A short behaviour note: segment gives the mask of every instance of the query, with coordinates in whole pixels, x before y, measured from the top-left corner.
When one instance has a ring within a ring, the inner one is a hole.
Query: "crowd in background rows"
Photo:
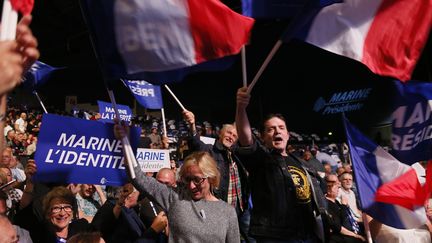
[[[215,136],[215,144],[205,144],[200,139],[204,133],[199,129],[192,111],[182,111],[187,129],[180,129],[179,139],[171,144],[178,156],[172,158],[171,168],[163,168],[156,175],[152,173],[145,174],[133,161],[123,160],[133,168],[127,172],[130,182],[120,187],[79,184],[38,183],[32,180],[37,171],[37,164],[33,157],[37,147],[37,139],[41,126],[41,112],[23,112],[11,108],[6,113],[6,94],[21,82],[23,75],[38,58],[37,42],[29,28],[31,16],[24,16],[18,24],[16,40],[0,41],[0,99],[1,121],[5,123],[0,166],[0,242],[209,242],[359,242],[365,242],[365,224],[370,226],[373,240],[377,242],[394,242],[402,235],[408,235],[407,239],[419,242],[430,242],[430,221],[424,228],[411,231],[383,230],[389,228],[368,217],[363,217],[358,205],[358,196],[350,163],[345,146],[330,146],[332,154],[315,146],[288,146],[290,135],[284,117],[279,114],[271,114],[264,120],[261,130],[252,129],[247,114],[247,107],[251,97],[245,86],[237,91],[235,124],[224,124],[217,133],[206,131],[207,136]],[[154,127],[149,135],[142,134],[140,144],[144,147],[170,149],[168,136],[160,136],[159,123]],[[116,123],[113,131],[118,139],[126,137],[128,127]],[[431,219],[432,209],[426,206],[427,214]],[[167,124],[173,133],[173,124]],[[99,119],[96,114],[91,120]]]
[[[39,226],[47,219],[42,216],[50,213],[49,205],[43,205],[51,200],[46,198],[51,190],[58,190],[50,193],[59,194],[67,199],[69,192],[74,199],[68,202],[71,207],[63,210],[73,210],[75,219],[86,219],[90,224],[100,208],[105,204],[117,205],[117,201],[123,201],[131,195],[137,193],[129,183],[122,188],[114,188],[96,185],[90,185],[84,184],[80,185],[70,184],[61,189],[55,185],[37,183],[37,187],[25,185],[32,184],[31,177],[36,171],[33,160],[36,149],[37,138],[42,124],[42,112],[37,110],[21,111],[17,108],[9,107],[6,119],[6,125],[4,129],[6,147],[3,152],[3,159],[0,172],[1,185],[5,185],[15,179],[13,184],[3,188],[5,205],[5,214],[16,224],[23,225],[19,232],[25,236],[25,228],[31,233],[27,235],[27,239],[33,238],[35,242],[41,242],[44,237]],[[147,173],[147,176],[153,176],[160,179],[165,174],[167,184],[176,185],[178,179],[178,168],[186,156],[191,152],[188,145],[187,139],[189,127],[184,121],[175,122],[170,119],[166,125],[169,129],[171,138],[168,146],[163,146],[160,120],[156,118],[147,118],[146,123],[141,119],[135,119],[137,123],[132,125],[142,126],[141,147],[150,148],[169,148],[171,152],[171,169],[174,173]],[[352,173],[345,145],[338,146],[334,144],[327,145],[320,147],[301,144],[289,145],[288,150],[308,163],[323,177],[333,175],[341,175],[345,172]],[[149,238],[158,239],[164,239],[163,234],[155,234],[162,232],[167,225],[165,215],[161,214],[161,208],[157,206],[156,214],[153,213],[153,205],[150,213],[143,214],[137,209],[137,215],[141,217],[141,221],[145,223],[144,228],[151,229],[159,225]],[[219,139],[219,126],[204,122],[202,127],[197,126],[197,135]],[[136,202],[131,203],[130,208],[138,207],[143,209],[146,201],[149,209],[148,198],[136,196]],[[360,219],[357,206],[353,206],[356,217]],[[89,120],[97,120],[98,114],[88,117]],[[42,218],[27,215],[32,211]],[[104,224],[99,222],[97,229],[102,229]],[[179,130],[175,129],[175,124],[179,124]],[[327,190],[326,186],[322,186],[323,191]],[[345,152],[339,153],[340,148]],[[351,204],[356,202],[351,199]],[[33,208],[24,210],[27,207]]]

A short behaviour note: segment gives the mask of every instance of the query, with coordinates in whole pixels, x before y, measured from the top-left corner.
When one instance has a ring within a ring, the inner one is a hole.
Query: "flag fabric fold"
[[[429,131],[432,125],[432,101],[432,83],[428,82],[422,82],[413,80],[407,83],[402,83],[398,81],[394,81],[395,90],[392,114],[391,116],[392,126],[392,148],[391,153],[400,161],[407,164],[412,164],[421,161],[426,161],[431,159],[431,154],[432,138]]]
[[[34,5],[34,0],[11,0],[11,4],[14,10],[18,11],[24,15],[27,15],[31,13],[33,9]]]
[[[399,177],[394,180],[379,187],[376,194],[375,200],[381,202],[391,204],[395,204],[400,205],[412,211],[416,206],[423,206],[426,199],[424,193],[425,195],[423,188],[418,179],[417,173],[414,169],[410,169]]]
[[[148,109],[162,109],[163,107],[162,95],[160,86],[156,85],[152,85],[152,84],[142,80],[122,80],[125,85],[132,93],[139,104]]]
[[[375,219],[389,226],[402,229],[416,228],[426,223],[426,216],[424,206],[418,206],[416,196],[417,190],[411,190],[403,182],[410,179],[410,184],[416,185],[418,182],[418,177],[413,168],[400,162],[381,147],[377,145],[353,126],[345,118],[343,119],[345,126],[347,139],[350,150],[355,178],[360,199],[362,210]],[[376,201],[385,197],[386,203]],[[376,194],[379,192],[386,192],[386,195],[382,194]],[[393,189],[388,190],[387,186]]]
[[[128,1],[120,0],[83,0],[84,14],[92,31],[97,52],[107,77],[116,79],[120,78],[145,80],[154,84],[162,84],[179,81],[190,72],[225,69],[233,62],[228,57],[238,54],[243,46],[248,43],[254,20],[236,13],[217,0],[182,0],[178,1],[166,0],[132,0]]]
[[[428,38],[432,23],[432,0],[378,0],[374,1],[358,0],[346,0],[341,3],[337,3],[323,8],[305,26],[301,33],[302,39],[309,43],[331,52],[354,59],[363,63],[373,72],[379,75],[393,77],[403,81],[409,80]]]
[[[57,67],[53,67],[49,65],[39,61],[36,61],[27,72],[23,77],[23,80],[22,80],[24,87],[32,91],[36,90],[46,83],[50,78],[53,72],[60,69],[64,69],[63,68]]]

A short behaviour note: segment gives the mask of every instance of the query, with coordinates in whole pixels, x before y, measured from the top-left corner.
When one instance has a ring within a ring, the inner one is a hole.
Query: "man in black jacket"
[[[314,180],[298,158],[288,152],[286,148],[289,139],[289,135],[285,120],[280,114],[269,115],[264,121],[261,137],[262,142],[253,137],[246,110],[250,97],[247,88],[240,88],[237,93],[237,100],[236,123],[240,145],[242,146],[245,165],[249,172],[249,179],[251,188],[253,208],[250,226],[250,233],[260,242],[319,242],[323,240],[323,226],[315,217],[320,211],[324,211],[325,205],[323,204],[324,198],[316,180]]]

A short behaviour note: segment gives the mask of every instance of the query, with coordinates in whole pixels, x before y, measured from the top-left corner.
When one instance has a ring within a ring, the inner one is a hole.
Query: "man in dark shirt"
[[[289,139],[289,135],[285,120],[280,114],[270,115],[265,119],[261,133],[261,142],[254,138],[248,118],[246,108],[249,103],[250,95],[245,88],[240,88],[237,93],[237,102],[236,123],[240,145],[243,147],[243,161],[249,173],[253,207],[250,228],[251,234],[260,242],[318,242],[323,241],[322,224],[314,218],[325,208],[324,197],[317,185],[299,159],[287,151],[287,143]]]

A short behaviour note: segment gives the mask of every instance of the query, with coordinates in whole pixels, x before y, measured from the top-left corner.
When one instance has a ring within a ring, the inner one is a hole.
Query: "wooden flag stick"
[[[164,108],[161,108],[162,119],[163,125],[163,130],[164,136],[167,136],[167,132],[166,123],[165,117]]]
[[[243,87],[247,87],[247,71],[246,54],[246,46],[244,45],[241,50],[241,54],[242,68],[243,85]]]
[[[170,89],[167,85],[164,85],[164,86],[169,92],[172,96],[182,109],[183,111],[187,110],[185,108],[179,100],[175,95]]]
[[[121,139],[123,147],[125,152],[125,156],[128,162],[128,167],[130,172],[131,178],[131,179],[135,179],[136,175],[134,171],[134,167],[138,166],[135,156],[130,144],[129,140],[127,136],[126,136]],[[112,90],[108,90],[108,93],[115,112],[117,119],[120,119],[119,113],[117,107],[117,106],[114,95]]]
[[[251,91],[258,80],[261,76],[265,69],[276,53],[282,44],[283,43],[282,40],[278,40],[274,46],[271,51],[268,55],[260,68],[249,86],[248,87],[247,92],[249,95]]]

